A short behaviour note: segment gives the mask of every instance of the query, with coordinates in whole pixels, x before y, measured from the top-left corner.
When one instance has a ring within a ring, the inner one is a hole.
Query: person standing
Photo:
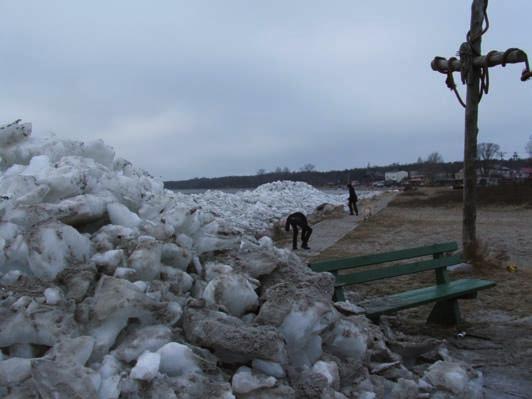
[[[292,227],[293,233],[293,250],[297,249],[298,230],[299,226],[302,230],[301,235],[301,239],[302,243],[301,248],[306,249],[310,249],[308,246],[308,242],[313,230],[308,224],[307,218],[302,212],[296,212],[289,215],[286,220],[285,229],[288,232]]]
[[[351,182],[347,184],[347,185],[349,192],[348,205],[351,216],[355,213],[358,217],[358,211],[357,204],[358,198],[352,183]]]

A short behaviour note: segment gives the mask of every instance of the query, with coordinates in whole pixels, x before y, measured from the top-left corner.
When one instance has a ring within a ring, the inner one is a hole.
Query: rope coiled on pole
[[[466,42],[462,43],[457,54],[460,60],[460,68],[461,80],[464,85],[472,82],[472,72],[475,67],[473,60],[482,55],[475,49],[474,42],[480,39],[488,30],[490,26],[489,20],[487,12],[488,0],[484,0],[482,25],[485,25],[477,35],[471,37],[471,31],[467,31]],[[484,94],[488,94],[490,85],[489,69],[491,61],[495,55],[500,53],[497,51],[491,51],[481,60],[482,64],[478,67],[478,60],[476,68],[480,68],[480,84],[479,103]],[[435,61],[444,60],[447,64],[447,68],[440,68],[439,71],[447,75],[446,82],[447,87],[454,92],[460,104],[466,109],[466,106],[457,89],[454,79],[451,64],[458,59],[454,57],[447,59],[443,57],[435,57]],[[508,62],[509,57],[516,52],[524,61],[517,61],[525,63],[525,68],[522,72],[521,77],[521,81],[526,81],[532,77],[527,55],[523,50],[516,48],[510,48],[503,53],[503,58],[501,64],[504,68]]]

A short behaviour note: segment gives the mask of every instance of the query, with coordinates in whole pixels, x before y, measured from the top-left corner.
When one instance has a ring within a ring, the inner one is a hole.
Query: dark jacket
[[[349,199],[351,199],[355,201],[357,201],[357,196],[353,186],[351,185],[353,184],[348,184],[347,186],[349,190]]]
[[[287,217],[286,223],[285,226],[285,230],[288,231],[290,230],[290,226],[293,225],[300,227],[304,227],[309,225],[307,219],[303,213],[299,212],[295,212]]]

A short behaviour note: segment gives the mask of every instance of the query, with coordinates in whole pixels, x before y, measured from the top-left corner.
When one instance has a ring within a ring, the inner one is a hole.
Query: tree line
[[[438,174],[452,176],[463,167],[463,162],[459,161],[453,162],[444,162],[443,157],[437,152],[433,152],[424,159],[419,156],[415,163],[403,164],[394,163],[384,166],[368,166],[364,168],[360,168],[326,171],[317,171],[315,165],[308,163],[296,171],[291,171],[286,167],[277,167],[272,171],[258,169],[255,175],[237,176],[229,176],[213,178],[195,178],[187,180],[165,182],[165,188],[172,189],[214,189],[237,188],[254,188],[266,183],[281,180],[302,181],[317,187],[333,186],[345,186],[348,181],[357,181],[364,186],[383,179],[386,172],[402,170],[409,172],[418,172],[427,176]],[[515,152],[509,159],[504,159],[504,155],[497,144],[491,143],[478,143],[478,160],[480,170],[486,170],[496,159],[499,164],[512,168],[518,168],[530,165],[532,157],[532,135],[526,148],[530,156],[529,160],[520,159]]]

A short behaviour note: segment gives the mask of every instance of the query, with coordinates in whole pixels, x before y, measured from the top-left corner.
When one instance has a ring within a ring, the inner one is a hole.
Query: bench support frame
[[[454,325],[458,324],[462,322],[458,302],[455,298],[450,300],[442,301],[436,303],[427,319],[427,323],[443,325]]]
[[[462,321],[458,302],[455,298],[450,300],[440,301],[435,304],[427,319],[427,323],[430,323],[444,325],[456,325]],[[435,269],[436,278],[436,282],[438,285],[448,283],[450,279],[446,268]],[[443,253],[437,253],[433,255],[434,260],[442,257]]]

